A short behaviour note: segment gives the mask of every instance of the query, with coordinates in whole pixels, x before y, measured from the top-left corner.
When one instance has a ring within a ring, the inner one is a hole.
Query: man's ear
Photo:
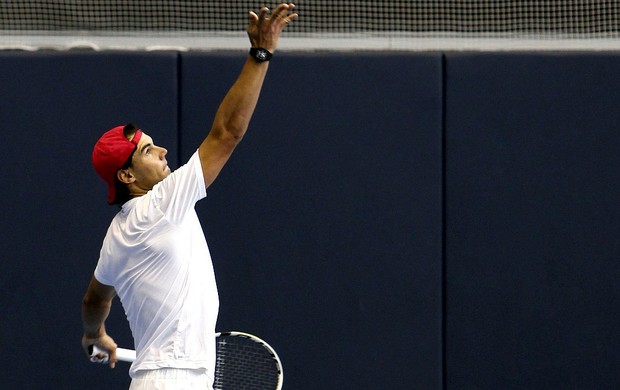
[[[126,184],[130,184],[134,182],[135,181],[135,177],[130,170],[131,169],[122,169],[117,172],[117,177],[120,182]]]

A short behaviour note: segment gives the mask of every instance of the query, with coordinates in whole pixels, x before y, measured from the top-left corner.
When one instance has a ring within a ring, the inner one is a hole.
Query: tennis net
[[[301,17],[289,26],[280,46],[282,50],[469,50],[551,49],[562,48],[606,50],[620,48],[620,1],[570,0],[438,0],[364,1],[344,0],[338,1],[300,0],[296,4]],[[147,50],[165,48],[192,50],[246,49],[245,29],[248,10],[257,10],[263,5],[276,6],[262,1],[239,1],[85,0],[60,1],[56,0],[3,0],[0,4],[0,48],[36,50],[43,48],[69,49],[74,48]]]

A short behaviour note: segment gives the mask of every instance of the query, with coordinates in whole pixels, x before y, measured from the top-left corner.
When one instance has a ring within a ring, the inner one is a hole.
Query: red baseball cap
[[[93,166],[100,177],[105,181],[108,186],[108,203],[113,204],[116,197],[116,188],[115,181],[117,172],[125,165],[136,149],[142,135],[142,131],[136,128],[133,124],[123,126],[117,126],[104,133],[95,144],[92,155]]]

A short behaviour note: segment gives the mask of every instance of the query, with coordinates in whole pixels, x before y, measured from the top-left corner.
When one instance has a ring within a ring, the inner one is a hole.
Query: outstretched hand
[[[279,37],[282,31],[287,25],[298,17],[298,13],[293,13],[295,6],[293,3],[281,3],[271,13],[267,7],[261,8],[258,15],[253,12],[249,11],[249,23],[247,28],[247,32],[251,42],[252,47],[256,48],[260,47],[268,50],[273,53],[276,49]]]

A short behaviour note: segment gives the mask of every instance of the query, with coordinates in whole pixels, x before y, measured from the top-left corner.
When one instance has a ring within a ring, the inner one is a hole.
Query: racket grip
[[[136,359],[136,353],[134,350],[122,348],[117,348],[116,351],[117,361],[132,362]],[[91,351],[90,355],[91,357],[91,361],[101,363],[107,363],[109,357],[107,353],[102,351],[94,345],[91,347]],[[93,360],[99,353],[102,353],[106,356],[101,360]]]

